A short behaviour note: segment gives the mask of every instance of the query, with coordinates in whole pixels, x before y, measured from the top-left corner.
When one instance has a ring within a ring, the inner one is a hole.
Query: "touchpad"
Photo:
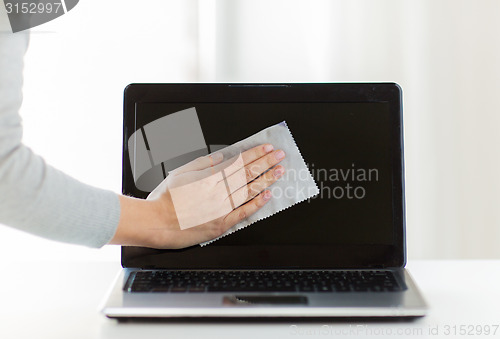
[[[254,305],[259,306],[270,305],[270,306],[293,305],[307,305],[308,301],[306,297],[302,296],[278,296],[270,295],[266,296],[252,295],[233,295],[231,296],[225,296],[223,299],[223,304],[227,306],[250,306]]]

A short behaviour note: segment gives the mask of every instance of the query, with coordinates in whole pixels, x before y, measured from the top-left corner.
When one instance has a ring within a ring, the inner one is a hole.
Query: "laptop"
[[[124,91],[123,162],[122,178],[123,194],[144,198],[159,184],[172,168],[246,138],[270,126],[285,121],[319,189],[319,194],[276,214],[204,246],[197,245],[182,249],[164,250],[122,246],[121,261],[123,267],[112,288],[102,311],[109,318],[202,318],[415,317],[425,316],[427,305],[406,269],[402,102],[401,88],[396,83],[231,83],[199,84],[130,84]],[[150,135],[153,124],[170,151],[166,152]],[[181,134],[168,132],[186,128],[193,130]],[[196,124],[189,123],[194,111],[198,120]],[[159,163],[156,159],[158,154],[163,156]]]

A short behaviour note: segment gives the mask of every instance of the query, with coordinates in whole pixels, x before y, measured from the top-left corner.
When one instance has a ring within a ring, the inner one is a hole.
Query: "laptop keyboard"
[[[396,279],[391,271],[298,271],[176,271],[160,270],[145,270],[132,273],[124,287],[125,292],[157,292],[180,293],[227,292],[316,292],[320,293],[331,292],[378,292],[389,291],[393,292],[405,289]]]

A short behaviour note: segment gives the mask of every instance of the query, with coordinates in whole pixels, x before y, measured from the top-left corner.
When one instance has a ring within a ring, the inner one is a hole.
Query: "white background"
[[[32,30],[31,41],[25,60],[25,100],[22,108],[25,130],[24,141],[50,163],[82,181],[118,192],[121,187],[121,142],[123,88],[130,82],[250,81],[260,82],[317,81],[346,82],[389,81],[400,83],[404,93],[408,258],[500,258],[500,217],[498,212],[500,200],[500,132],[500,38],[500,1],[421,0],[417,1],[385,0],[294,1],[258,0],[247,1],[183,0],[174,1],[82,0],[72,11],[60,18]],[[35,252],[38,259],[84,260],[119,260],[119,247],[108,246],[100,250],[61,244],[37,238],[2,226],[0,230],[0,255],[31,259]]]

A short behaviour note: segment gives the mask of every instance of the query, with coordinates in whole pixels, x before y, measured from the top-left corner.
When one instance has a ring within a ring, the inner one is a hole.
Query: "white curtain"
[[[339,0],[333,1],[267,0],[211,1],[213,9],[200,11],[201,23],[215,23],[215,27],[200,25],[200,32],[214,32],[213,49],[205,48],[199,56],[199,79],[207,81],[306,81],[360,82],[367,81],[396,81],[402,86],[404,93],[404,107],[408,252],[410,258],[500,258],[500,109],[500,2],[493,0],[426,0],[412,1],[390,0]]]

